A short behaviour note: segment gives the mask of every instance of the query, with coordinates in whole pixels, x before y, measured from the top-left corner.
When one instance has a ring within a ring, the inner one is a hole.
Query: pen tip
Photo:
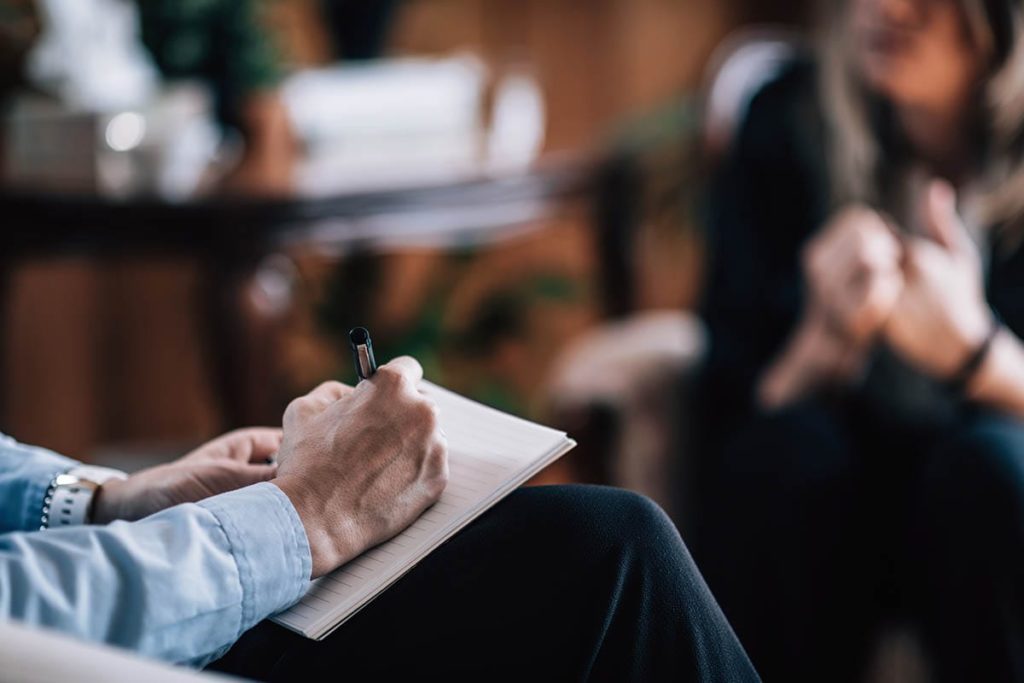
[[[351,342],[356,345],[366,345],[369,341],[369,334],[367,329],[363,327],[356,327],[351,330],[349,334]]]

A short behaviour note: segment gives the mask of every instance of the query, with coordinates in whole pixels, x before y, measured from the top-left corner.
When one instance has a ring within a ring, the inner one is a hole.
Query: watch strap
[[[66,473],[55,476],[44,500],[41,522],[41,529],[81,525],[86,524],[91,503],[98,485],[90,481],[80,479],[72,475]]]
[[[90,513],[96,493],[103,483],[116,479],[123,479],[127,477],[125,473],[108,468],[84,465],[73,468],[67,472],[55,475],[44,497],[40,529],[82,525],[90,523]]]

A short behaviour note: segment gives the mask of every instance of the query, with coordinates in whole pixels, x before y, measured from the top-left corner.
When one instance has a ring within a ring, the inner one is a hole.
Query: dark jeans
[[[1024,681],[1024,424],[995,415],[972,415],[939,430],[906,429],[811,404],[756,420],[735,436],[709,478],[702,505],[698,559],[724,610],[766,681],[855,681],[862,675],[865,656],[882,619],[905,619],[915,624],[923,637],[936,681]]]
[[[730,683],[759,680],[670,521],[652,502],[634,494],[597,487],[568,486],[520,489],[422,562],[419,566],[323,642],[312,642],[267,622],[250,631],[212,668],[262,680],[291,680],[658,681],[721,681]]]

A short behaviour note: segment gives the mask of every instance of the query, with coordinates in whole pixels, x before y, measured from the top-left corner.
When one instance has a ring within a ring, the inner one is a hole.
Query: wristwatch
[[[75,467],[67,472],[55,475],[44,497],[40,529],[89,524],[91,520],[91,509],[96,493],[103,484],[111,480],[128,478],[125,473],[114,469],[85,465]]]

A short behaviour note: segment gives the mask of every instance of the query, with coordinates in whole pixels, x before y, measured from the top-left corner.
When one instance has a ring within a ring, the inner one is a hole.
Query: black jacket
[[[708,214],[710,269],[701,312],[710,330],[710,354],[700,385],[700,410],[705,436],[714,440],[725,435],[753,411],[753,393],[759,377],[783,347],[802,313],[805,289],[800,260],[802,247],[825,223],[831,212],[826,130],[819,103],[816,70],[810,61],[793,64],[755,97],[731,153],[715,183]],[[1024,249],[1003,250],[994,244],[987,281],[988,299],[995,312],[1019,336],[1024,335]],[[906,373],[871,373],[859,398],[881,403],[904,387],[895,385],[929,381]]]

